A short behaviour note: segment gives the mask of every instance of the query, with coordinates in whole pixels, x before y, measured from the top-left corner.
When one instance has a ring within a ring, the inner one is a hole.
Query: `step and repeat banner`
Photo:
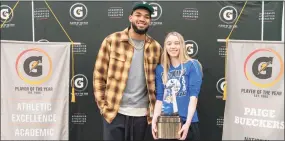
[[[225,81],[224,77],[225,67],[225,43],[217,42],[217,39],[225,39],[228,35],[242,9],[244,2],[196,2],[192,1],[186,2],[149,1],[156,11],[152,16],[152,22],[148,33],[162,45],[167,32],[174,31],[180,32],[184,36],[188,53],[192,57],[197,59],[203,64],[204,79],[199,99],[198,108],[200,122],[201,138],[208,140],[213,139],[218,140],[222,139],[223,121],[225,102],[222,98]],[[133,2],[124,1],[120,2],[116,1],[108,2],[86,1],[71,1],[67,2],[51,1],[49,5],[73,41],[82,43],[73,47],[74,57],[75,76],[70,75],[70,86],[74,81],[76,100],[75,104],[69,101],[69,139],[74,140],[79,140],[89,139],[98,140],[102,139],[102,119],[95,103],[93,92],[93,70],[96,57],[101,43],[106,36],[114,32],[122,30],[130,25],[128,19]],[[16,2],[4,2],[1,2],[1,23],[7,19],[7,22],[1,30],[1,40],[16,40],[42,42],[69,42],[69,40],[47,6],[44,1],[34,1],[34,24],[35,28],[33,33],[32,18],[32,6],[31,2],[21,1],[11,15],[9,14]],[[255,40],[261,40],[261,15],[262,9],[261,2],[248,2],[230,39]],[[264,40],[281,40],[282,2],[265,2],[264,29]],[[145,139],[152,139],[150,127]],[[71,98],[71,87],[68,94]]]

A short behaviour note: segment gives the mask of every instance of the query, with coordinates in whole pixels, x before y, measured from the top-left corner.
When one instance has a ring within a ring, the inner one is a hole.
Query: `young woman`
[[[202,82],[202,67],[199,61],[191,58],[187,55],[186,48],[183,36],[176,32],[170,32],[165,39],[163,53],[161,57],[161,64],[157,66],[156,71],[156,88],[157,100],[155,106],[153,118],[152,123],[152,130],[153,138],[156,139],[157,128],[156,125],[158,116],[163,115],[169,115],[178,114],[182,122],[182,126],[179,132],[181,136],[180,140],[200,140],[200,135],[198,125],[198,117],[196,109],[198,98],[199,93]]]

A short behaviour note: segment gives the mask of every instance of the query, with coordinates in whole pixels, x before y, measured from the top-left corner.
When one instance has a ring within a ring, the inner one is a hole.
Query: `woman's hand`
[[[152,123],[152,133],[153,137],[155,140],[158,139],[157,136],[157,127],[156,122],[157,124],[157,118],[153,118]]]
[[[182,127],[180,131],[178,132],[180,136],[182,134],[181,138],[178,140],[185,140],[187,136],[189,130],[190,124],[185,123]]]

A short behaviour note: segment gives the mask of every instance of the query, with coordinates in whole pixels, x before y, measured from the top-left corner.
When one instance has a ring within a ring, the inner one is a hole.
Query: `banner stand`
[[[284,41],[268,41],[262,40],[264,41],[260,40],[243,40],[229,39],[228,42],[236,42],[247,43],[245,42],[250,43],[256,43],[260,42],[267,43],[284,43]],[[218,39],[217,42],[226,42],[226,39]]]
[[[40,42],[26,41],[11,40],[1,40],[0,43],[29,43],[33,42],[35,44],[50,44],[57,43],[55,44],[63,43],[61,44],[71,43],[69,42]],[[80,45],[83,43],[79,42],[73,42],[74,45]]]

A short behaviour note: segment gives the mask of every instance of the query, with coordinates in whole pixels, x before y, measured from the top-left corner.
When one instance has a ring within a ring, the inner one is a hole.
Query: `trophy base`
[[[179,134],[178,135],[179,129],[180,131],[182,125],[181,120],[179,116],[174,116],[170,115],[172,116],[160,116],[158,117],[157,126],[157,137],[160,139],[178,139],[182,136]]]

